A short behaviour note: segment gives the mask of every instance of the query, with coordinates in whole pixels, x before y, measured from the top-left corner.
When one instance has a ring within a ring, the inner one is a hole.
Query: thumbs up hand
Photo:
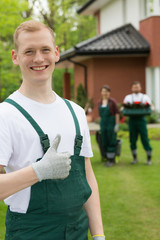
[[[54,140],[52,145],[47,151],[41,160],[32,164],[33,169],[35,172],[39,181],[45,180],[48,179],[63,179],[67,177],[71,168],[71,161],[70,156],[71,156],[69,152],[57,153],[57,149],[59,145],[61,139],[60,135],[57,135]]]

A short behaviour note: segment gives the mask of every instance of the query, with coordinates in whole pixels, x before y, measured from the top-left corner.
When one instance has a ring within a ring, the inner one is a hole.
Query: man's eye
[[[41,50],[46,53],[50,52],[50,49],[44,48],[46,49]]]
[[[25,52],[26,55],[30,55],[34,52],[33,51],[29,50]]]

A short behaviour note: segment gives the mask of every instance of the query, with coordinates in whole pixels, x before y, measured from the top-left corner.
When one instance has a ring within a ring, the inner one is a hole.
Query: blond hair
[[[55,42],[54,31],[49,27],[41,22],[33,20],[28,20],[30,21],[26,21],[20,24],[15,31],[13,39],[14,41],[14,46],[17,51],[18,49],[18,37],[20,33],[24,31],[29,32],[33,32],[38,31],[42,29],[48,29],[53,39],[53,43],[55,47]]]

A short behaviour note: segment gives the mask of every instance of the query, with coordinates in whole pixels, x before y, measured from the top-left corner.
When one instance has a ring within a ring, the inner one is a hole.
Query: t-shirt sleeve
[[[118,114],[119,112],[118,106],[115,100],[113,99],[112,98],[112,102],[113,106],[112,104],[113,108],[113,112],[114,114]]]
[[[82,131],[83,139],[82,148],[80,154],[81,156],[88,157],[88,158],[93,157],[92,147],[91,146],[91,142],[89,128],[87,122],[86,116],[84,110],[82,114],[83,120],[83,133]]]
[[[130,95],[129,95],[125,96],[125,97],[123,101],[124,104],[131,103],[131,99]]]
[[[7,124],[7,119],[5,120],[0,114],[0,165],[2,165],[7,166],[12,153],[11,134],[10,136],[9,128]]]
[[[146,104],[146,102],[149,104],[151,104],[151,100],[149,96],[145,94],[144,100]]]

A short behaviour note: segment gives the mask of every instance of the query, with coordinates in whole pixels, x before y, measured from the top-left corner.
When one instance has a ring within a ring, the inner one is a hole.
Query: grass
[[[160,156],[158,155],[159,149],[159,142],[151,140],[151,144],[154,150],[153,153],[153,164],[150,166],[146,166],[146,156],[140,142],[138,142],[138,149],[139,163],[135,166],[130,165],[132,158],[129,148],[128,138],[124,138],[122,145],[122,153],[116,166],[109,168],[104,167],[104,163],[100,159],[99,151],[93,135],[92,137],[92,144],[94,153],[94,157],[92,160],[92,165],[98,182],[100,194],[103,221],[105,234],[108,240],[160,240],[159,221],[160,223],[160,196],[159,185],[160,181],[159,166],[159,162]]]
[[[105,234],[107,240],[160,240],[160,233],[159,229],[160,217],[160,193],[159,189],[160,179],[159,168],[160,164],[159,145],[159,141],[151,140],[151,144],[153,148],[153,163],[150,167],[145,165],[146,159],[145,153],[139,141],[138,144],[138,149],[139,163],[134,166],[130,165],[132,158],[129,148],[128,138],[123,138],[122,149],[122,153],[118,160],[120,161],[112,168],[106,168],[101,160],[99,151],[94,134],[91,137],[94,156],[91,161],[98,182],[100,194],[102,213]],[[3,202],[0,202],[0,240],[3,240],[5,231],[4,222],[6,207]],[[156,131],[160,131],[160,129],[156,129]]]
[[[5,230],[5,218],[7,207],[1,200],[0,203],[0,240],[4,240]]]
[[[155,140],[160,140],[160,129],[156,128],[149,128],[148,131],[148,135],[150,139]],[[127,138],[129,137],[128,126],[129,125],[121,124],[120,131],[118,133],[118,137],[123,138]],[[121,129],[122,127],[123,125],[123,129]]]

